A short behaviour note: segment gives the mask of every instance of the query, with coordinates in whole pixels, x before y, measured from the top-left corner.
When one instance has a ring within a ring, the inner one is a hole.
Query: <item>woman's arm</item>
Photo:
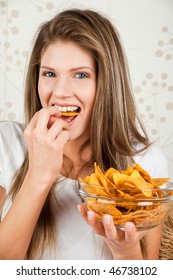
[[[62,167],[64,145],[68,140],[70,136],[68,131],[69,126],[65,121],[58,119],[57,109],[53,107],[42,109],[36,113],[25,130],[24,134],[28,150],[29,162],[29,168],[23,183],[12,204],[8,212],[0,224],[0,259],[24,259],[26,255],[33,233],[36,224],[41,211],[50,189],[56,180],[57,180]],[[52,117],[56,115],[57,117]]]
[[[30,174],[27,174],[22,186],[15,198],[10,209],[0,224],[0,259],[24,259],[28,249],[32,236],[35,226],[44,203],[50,188],[50,186],[42,185],[38,177],[37,181],[30,176]]]
[[[147,259],[150,260],[155,260],[159,258],[159,251],[161,243],[162,235],[163,224],[160,225],[148,231],[145,237],[146,243],[147,255]]]

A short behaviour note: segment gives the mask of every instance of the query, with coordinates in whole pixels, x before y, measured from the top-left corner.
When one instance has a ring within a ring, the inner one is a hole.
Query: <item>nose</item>
[[[72,90],[70,86],[70,83],[68,79],[64,77],[58,77],[56,80],[55,84],[54,85],[53,91],[53,95],[57,96],[59,98],[66,98],[71,96],[72,94]]]

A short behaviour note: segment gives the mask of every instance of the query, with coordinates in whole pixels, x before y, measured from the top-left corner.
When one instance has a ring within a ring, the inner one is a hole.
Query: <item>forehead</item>
[[[69,41],[70,42],[57,41],[46,47],[46,48],[43,52],[41,58],[41,63],[62,64],[72,65],[78,63],[84,63],[94,67],[94,61],[93,57],[90,52],[73,42]]]

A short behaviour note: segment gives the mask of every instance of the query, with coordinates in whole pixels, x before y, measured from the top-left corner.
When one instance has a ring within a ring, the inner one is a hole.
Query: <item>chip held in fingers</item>
[[[169,178],[152,178],[149,173],[138,164],[132,167],[128,166],[126,170],[119,171],[111,166],[106,172],[103,172],[98,165],[94,162],[94,167],[95,171],[89,176],[87,176],[83,179],[79,178],[79,194],[85,203],[87,208],[95,212],[97,217],[101,220],[104,214],[110,214],[113,218],[115,226],[123,230],[125,222],[130,221],[136,225],[136,230],[144,230],[155,227],[164,221],[173,207],[173,183],[169,182]]]
[[[66,117],[70,116],[68,117],[72,116],[76,116],[80,113],[76,111],[62,111],[60,112],[62,116],[68,116]]]

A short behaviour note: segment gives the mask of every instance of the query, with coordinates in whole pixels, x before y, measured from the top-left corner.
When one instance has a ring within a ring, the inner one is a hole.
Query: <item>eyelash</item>
[[[76,77],[81,79],[89,77],[88,76],[88,74],[84,73],[78,73],[74,76]],[[81,77],[77,77],[77,76],[81,75],[83,76]]]
[[[76,78],[83,79],[89,77],[88,74],[84,73],[78,73],[74,75],[74,79],[76,76]],[[42,73],[43,76],[50,77],[56,77],[56,74],[54,72],[48,71],[46,71]]]
[[[45,71],[45,73],[44,71],[42,75],[48,77],[56,77],[55,73],[54,73],[50,71]]]

